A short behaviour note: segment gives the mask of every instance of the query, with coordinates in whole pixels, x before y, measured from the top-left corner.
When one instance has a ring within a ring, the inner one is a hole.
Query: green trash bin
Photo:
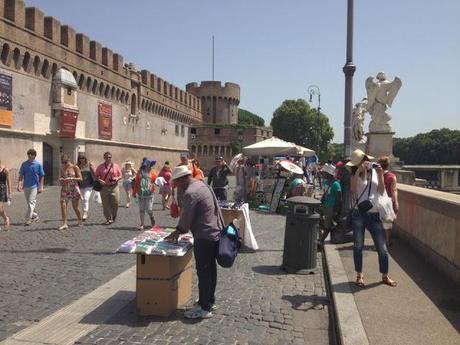
[[[283,269],[290,273],[310,273],[317,267],[317,243],[320,217],[318,211],[321,203],[317,199],[302,196],[298,196],[287,199],[289,207],[289,211],[286,218],[285,236],[283,254]]]

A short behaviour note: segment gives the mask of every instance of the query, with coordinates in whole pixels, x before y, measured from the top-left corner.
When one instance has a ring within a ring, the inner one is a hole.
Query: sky
[[[322,113],[328,116],[335,132],[334,142],[343,142],[344,100],[344,75],[341,68],[345,65],[346,43],[346,0],[235,0],[227,1],[205,0],[133,0],[129,2],[122,0],[25,0],[27,6],[39,7],[46,15],[52,16],[124,56],[125,62],[133,61],[137,69],[146,69],[183,89],[188,82],[212,80],[212,36],[215,35],[215,80],[238,83],[241,88],[240,107],[262,116],[269,125],[273,112],[286,99],[308,99],[308,86],[316,84],[320,88]],[[377,1],[355,0],[353,61],[357,67],[354,79],[353,104],[366,96],[365,81],[368,76],[374,76],[384,70],[389,80],[399,75],[403,84],[389,112],[393,119],[391,123],[396,137],[405,137],[439,128],[460,129],[460,37],[460,0],[395,0]],[[317,108],[317,96],[310,105]]]

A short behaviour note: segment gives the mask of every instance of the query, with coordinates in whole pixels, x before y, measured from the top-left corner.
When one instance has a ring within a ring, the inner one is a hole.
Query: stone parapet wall
[[[460,285],[460,195],[451,194],[418,187],[401,184],[398,187],[400,211],[397,219],[394,225],[395,232],[401,237],[406,240],[426,259],[432,263],[441,271],[447,275],[458,284]]]

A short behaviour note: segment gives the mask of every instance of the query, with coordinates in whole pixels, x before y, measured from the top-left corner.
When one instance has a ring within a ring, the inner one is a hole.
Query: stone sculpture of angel
[[[365,143],[366,139],[364,133],[364,126],[365,114],[367,110],[367,99],[365,98],[360,102],[356,103],[355,107],[353,108],[352,117],[352,132],[354,141],[360,143]]]
[[[371,121],[369,125],[369,132],[391,132],[391,128],[388,122],[391,120],[391,116],[386,111],[389,106],[390,108],[402,84],[401,78],[397,77],[391,82],[387,80],[384,72],[379,72],[376,77],[376,82],[373,77],[368,77],[365,84],[366,86],[368,102],[367,105],[367,109],[371,116]]]

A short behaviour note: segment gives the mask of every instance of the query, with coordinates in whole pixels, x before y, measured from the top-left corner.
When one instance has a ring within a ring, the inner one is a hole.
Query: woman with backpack
[[[145,222],[145,212],[149,215],[152,228],[154,227],[155,223],[155,219],[153,215],[153,208],[155,187],[155,181],[157,178],[157,174],[153,167],[155,161],[151,161],[145,158],[142,163],[142,164],[136,175],[134,183],[133,196],[138,198],[138,202],[140,215],[140,223],[139,230],[142,231],[144,230]]]

